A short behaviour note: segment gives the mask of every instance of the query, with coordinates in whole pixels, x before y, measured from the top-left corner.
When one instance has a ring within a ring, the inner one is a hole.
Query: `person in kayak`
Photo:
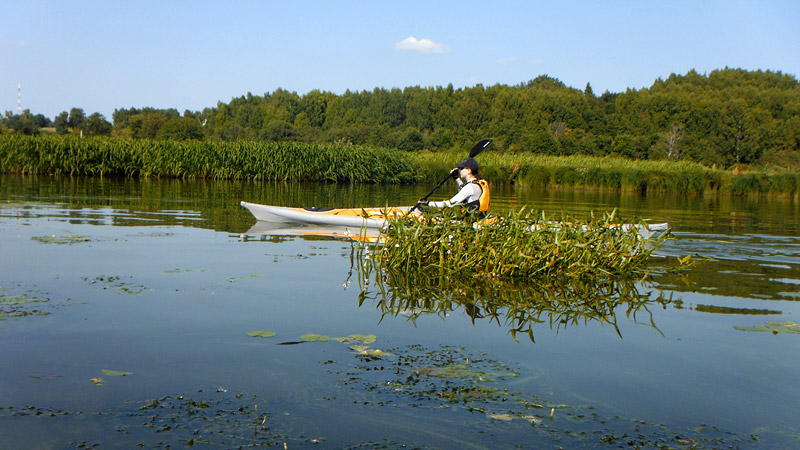
[[[490,198],[488,182],[479,174],[479,164],[474,158],[469,157],[456,164],[456,167],[450,172],[452,177],[456,180],[459,190],[451,199],[442,201],[420,201],[420,204],[431,207],[441,208],[445,207],[464,206],[483,215],[489,210],[489,202]]]

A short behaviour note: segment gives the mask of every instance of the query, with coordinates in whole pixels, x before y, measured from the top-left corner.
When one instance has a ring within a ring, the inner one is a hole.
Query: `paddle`
[[[490,139],[483,139],[474,145],[472,149],[470,150],[469,157],[474,158],[489,146],[493,141]],[[440,182],[425,196],[410,209],[409,209],[408,213],[412,212],[416,209],[425,201],[439,189],[447,180],[451,178],[451,174],[447,174],[449,175]]]

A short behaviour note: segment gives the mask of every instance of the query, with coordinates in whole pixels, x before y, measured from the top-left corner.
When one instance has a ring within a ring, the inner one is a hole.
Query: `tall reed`
[[[416,173],[407,155],[401,152],[372,147],[341,145],[326,145],[279,142],[268,143],[242,142],[225,143],[221,142],[127,140],[110,138],[75,138],[71,137],[3,135],[0,139],[0,171],[5,173],[106,176],[269,180],[406,183],[416,182]]]
[[[699,194],[707,192],[730,193],[736,195],[763,194],[800,195],[800,174],[789,172],[761,172],[754,169],[746,172],[721,170],[686,161],[672,161],[666,160],[650,161],[632,160],[616,157],[597,157],[581,155],[563,156],[553,156],[519,153],[512,154],[494,151],[490,148],[478,157],[482,174],[493,183],[514,183],[519,185],[540,188],[593,188],[625,191],[666,193]],[[430,182],[441,178],[466,155],[459,153],[435,153],[421,152],[412,155],[414,164],[420,168],[421,176]]]

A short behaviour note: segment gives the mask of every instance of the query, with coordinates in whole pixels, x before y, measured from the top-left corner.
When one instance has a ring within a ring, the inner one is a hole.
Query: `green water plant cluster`
[[[29,296],[26,294],[20,294],[16,295],[6,291],[0,286],[0,320],[4,320],[8,318],[14,318],[32,316],[44,316],[50,313],[42,308],[42,304],[46,304],[50,300]]]
[[[754,326],[750,327],[738,326],[734,326],[734,329],[741,331],[758,332],[770,332],[773,334],[785,333],[800,334],[800,324],[787,321],[767,321],[764,326]]]
[[[0,172],[27,174],[223,179],[254,180],[361,182],[405,183],[416,181],[416,176],[409,160],[405,154],[375,147],[343,145],[309,144],[286,142],[218,142],[131,140],[95,137],[82,139],[46,136],[2,135],[0,139]]]
[[[68,245],[86,242],[88,242],[91,240],[90,236],[84,235],[74,235],[68,234],[70,235],[55,236],[57,235],[43,236],[35,236],[30,239],[41,243],[50,244],[64,244]]]
[[[496,356],[462,346],[433,346],[410,345],[391,349],[396,354],[388,360],[358,353],[341,353],[344,358],[304,366],[322,379],[332,379],[332,384],[323,386],[323,391],[299,389],[289,403],[281,402],[267,386],[253,393],[240,390],[237,386],[209,388],[187,384],[185,394],[164,395],[152,386],[146,397],[133,397],[112,408],[74,409],[29,405],[0,405],[0,419],[22,430],[35,426],[51,427],[70,448],[124,447],[129,448],[311,448],[315,447],[363,449],[390,448],[432,448],[431,442],[442,442],[462,448],[523,448],[523,443],[535,442],[537,447],[592,448],[738,448],[746,444],[745,438],[707,424],[687,429],[624,416],[606,407],[562,403],[546,393],[547,385],[537,381],[535,372],[506,364]],[[336,420],[338,416],[358,425],[342,430],[312,422],[313,430],[296,419]],[[102,374],[111,377],[135,376],[132,372],[103,369]],[[371,441],[372,434],[362,432],[365,428],[387,435],[383,441]],[[61,378],[57,376],[35,376],[38,383]],[[100,387],[104,380],[97,378],[91,381]],[[30,437],[26,443],[41,441]],[[315,433],[330,432],[330,436]]]
[[[518,211],[509,211],[506,215],[479,222],[459,217],[460,211],[447,209],[425,216],[424,220],[394,219],[378,247],[369,255],[370,247],[362,245],[360,252],[382,268],[409,273],[419,273],[433,277],[444,276],[470,278],[528,279],[557,277],[564,279],[629,276],[645,276],[651,253],[666,239],[665,234],[646,240],[638,232],[648,226],[644,223],[623,227],[614,211],[585,222],[566,217],[553,221],[542,212],[533,212],[524,208]]]

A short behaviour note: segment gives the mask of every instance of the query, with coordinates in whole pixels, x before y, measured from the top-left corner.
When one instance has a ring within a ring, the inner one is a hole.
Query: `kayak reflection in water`
[[[431,207],[441,208],[445,207],[464,206],[483,216],[488,212],[490,200],[489,187],[488,183],[479,173],[479,164],[473,157],[469,157],[456,164],[455,168],[451,170],[450,174],[456,181],[460,190],[450,199],[442,201],[428,201],[424,199],[419,200],[419,204]]]

